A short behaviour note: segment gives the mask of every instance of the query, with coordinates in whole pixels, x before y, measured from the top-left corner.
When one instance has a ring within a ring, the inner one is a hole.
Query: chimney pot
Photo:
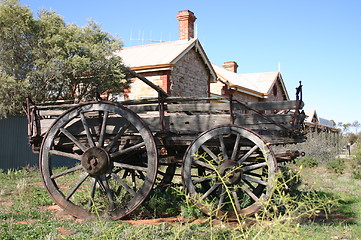
[[[223,66],[222,67],[229,71],[236,73],[237,73],[238,64],[234,61],[227,61],[229,62],[224,62]]]
[[[177,15],[177,18],[179,22],[179,39],[182,40],[188,40],[192,38],[194,38],[194,23],[196,20],[197,19],[192,11],[186,10],[182,10],[184,11],[179,11]]]

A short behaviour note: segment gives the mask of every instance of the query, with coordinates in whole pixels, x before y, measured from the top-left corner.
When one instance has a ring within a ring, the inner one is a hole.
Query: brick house
[[[237,71],[238,66],[236,62],[232,61],[228,62],[225,62],[222,67],[218,66],[214,64],[212,65],[216,72],[218,81],[211,84],[211,94],[218,96],[227,96],[231,93],[235,99],[246,102],[276,101],[289,100],[289,97],[282,76],[280,72],[268,72],[254,73],[238,74]]]
[[[150,44],[124,48],[116,54],[122,57],[124,63],[133,70],[141,74],[160,87],[171,96],[192,97],[196,96],[199,97],[218,96],[227,97],[230,93],[237,99],[241,101],[267,101],[290,100],[280,72],[241,74],[237,73],[237,62],[227,62],[221,67],[211,63],[208,58],[199,40],[194,37],[194,23],[196,20],[194,13],[188,10],[178,12],[177,17],[179,24],[179,40],[154,44]],[[122,96],[117,100],[135,99],[157,97],[157,92],[137,78],[133,78],[130,89]]]
[[[216,74],[201,44],[197,38],[194,38],[194,23],[196,19],[192,11],[186,10],[179,12],[177,16],[179,23],[179,32],[180,40],[174,41],[144,45],[124,48],[116,54],[122,57],[124,63],[133,70],[141,74],[160,87],[171,96],[192,97],[196,96],[201,97],[206,97],[210,96],[210,82],[216,82]],[[136,99],[153,97],[157,97],[157,92],[137,78],[133,78],[130,90],[124,93],[124,99]]]

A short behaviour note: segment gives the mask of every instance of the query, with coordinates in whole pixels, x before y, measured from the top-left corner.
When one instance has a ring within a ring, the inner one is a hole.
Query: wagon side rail
[[[271,144],[278,144],[297,143],[305,141],[304,125],[305,115],[303,110],[304,104],[302,100],[302,87],[301,82],[299,86],[296,90],[296,100],[265,102],[255,102],[245,103],[231,98],[232,103],[231,106],[231,114],[233,123],[251,128],[267,138]]]
[[[28,141],[29,145],[31,145],[32,150],[34,153],[38,153],[41,145],[42,139],[43,138],[41,134],[40,120],[39,111],[34,102],[30,97],[27,97],[25,102],[23,104],[23,109],[26,115],[27,119],[28,131],[27,129]]]

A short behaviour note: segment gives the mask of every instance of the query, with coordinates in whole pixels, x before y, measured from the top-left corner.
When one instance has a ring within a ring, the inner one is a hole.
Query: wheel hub
[[[239,164],[236,162],[232,160],[226,160],[222,162],[219,171],[220,175],[223,179],[224,182],[228,185],[234,185],[239,183],[241,179],[242,175],[242,170]]]
[[[110,166],[110,159],[108,154],[104,149],[96,147],[92,147],[85,151],[82,157],[81,161],[82,165],[86,172],[87,172],[92,176],[98,176],[102,174],[106,173]]]

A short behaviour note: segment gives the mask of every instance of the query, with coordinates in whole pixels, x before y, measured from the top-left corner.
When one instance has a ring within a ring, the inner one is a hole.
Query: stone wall
[[[150,87],[141,80],[137,78],[133,78],[132,81],[133,81],[130,87],[129,91],[127,91],[126,95],[126,99],[132,99],[153,98],[158,97],[158,93],[154,89]],[[159,71],[155,72],[145,73],[140,73],[155,84],[161,87],[164,91],[169,92],[169,82],[168,80],[170,71]]]
[[[236,91],[232,91],[233,97],[235,99],[241,102],[257,102],[261,101],[261,99],[255,96],[250,95]]]
[[[202,60],[200,55],[193,49],[186,53],[174,66],[172,72],[170,79],[170,92],[172,96],[193,97],[208,97],[210,89],[209,83],[210,75],[209,70],[207,70],[203,60]]]
[[[274,85],[269,94],[268,99],[267,97],[266,101],[281,101],[286,100],[286,97],[282,87],[281,86],[280,81],[276,81],[275,85]]]

